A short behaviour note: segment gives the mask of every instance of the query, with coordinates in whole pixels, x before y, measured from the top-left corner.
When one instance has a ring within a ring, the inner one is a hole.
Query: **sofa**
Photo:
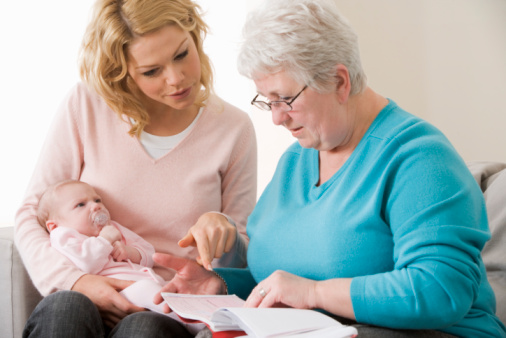
[[[506,163],[488,162],[469,162],[468,167],[483,191],[486,203],[492,237],[483,250],[483,259],[487,269],[488,278],[495,292],[497,301],[497,314],[503,323],[506,323]],[[0,313],[0,337],[21,337],[24,325],[31,312],[42,297],[33,285],[25,269],[19,254],[13,242],[13,227],[0,228],[0,257],[2,257],[0,267],[0,305],[2,309]]]

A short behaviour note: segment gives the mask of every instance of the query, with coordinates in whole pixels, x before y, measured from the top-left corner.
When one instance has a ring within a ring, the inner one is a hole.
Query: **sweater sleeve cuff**
[[[239,268],[243,268],[247,266],[247,246],[242,236],[236,231],[236,240],[232,249],[228,253],[224,253],[219,259],[215,260],[216,267],[226,267]]]
[[[218,268],[213,270],[220,275],[224,280],[227,285],[228,289],[228,294],[234,294],[243,299],[246,300],[249,295],[253,289],[257,284],[252,275],[249,268],[240,269],[234,268]]]
[[[247,261],[246,257],[247,251],[247,243],[237,230],[236,223],[227,215],[220,212],[215,211],[211,211],[211,213],[219,214],[227,218],[228,222],[233,225],[236,229],[236,240],[233,247],[228,253],[224,253],[220,259],[214,260],[213,267],[222,267],[243,268],[247,266]]]
[[[367,311],[366,291],[365,289],[367,276],[362,277],[357,277],[353,278],[350,287],[350,293],[353,309],[355,316],[357,322],[367,323],[371,322]]]
[[[232,218],[225,214],[221,212],[215,211],[210,211],[207,213],[213,213],[221,215],[225,217],[226,219],[227,217],[227,221],[235,227],[236,227],[236,223],[235,222]]]
[[[74,271],[67,277],[63,286],[63,290],[72,290],[72,289],[77,281],[83,276],[85,275],[85,273],[77,269]],[[59,291],[57,290],[53,290],[51,293],[55,291]]]

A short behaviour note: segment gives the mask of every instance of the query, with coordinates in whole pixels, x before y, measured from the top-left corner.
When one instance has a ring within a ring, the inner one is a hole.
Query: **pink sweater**
[[[62,289],[69,289],[84,274],[68,260],[50,246],[49,235],[37,222],[36,209],[40,196],[47,186],[65,179],[79,179],[95,187],[110,211],[111,218],[139,235],[152,244],[157,252],[164,252],[195,259],[198,251],[194,248],[179,248],[177,243],[202,214],[209,211],[222,212],[234,220],[240,235],[234,249],[220,259],[213,262],[214,266],[240,266],[245,264],[247,237],[245,229],[246,221],[256,202],[256,179],[257,169],[256,140],[253,126],[247,114],[215,97],[210,98],[207,106],[188,135],[166,155],[155,160],[147,154],[137,138],[128,135],[130,125],[118,117],[99,96],[89,91],[85,85],[81,83],[74,87],[59,108],[42,150],[23,202],[17,213],[15,223],[15,241],[27,269],[35,285],[43,295]],[[173,274],[165,269],[155,266],[155,271],[168,281]]]
[[[130,261],[115,261],[111,255],[114,246],[105,238],[98,236],[97,237],[84,235],[72,228],[61,226],[51,231],[50,236],[51,246],[64,255],[76,265],[81,270],[85,273],[111,277],[119,279],[136,281],[148,279],[156,281],[162,286],[166,282],[151,269],[154,263],[152,257],[154,250],[152,245],[133,232],[111,220],[110,224],[116,227],[121,232],[123,244],[133,247],[138,251],[141,256],[139,264],[134,263]]]

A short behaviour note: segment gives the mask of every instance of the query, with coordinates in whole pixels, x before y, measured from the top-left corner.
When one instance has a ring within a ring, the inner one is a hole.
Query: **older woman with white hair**
[[[215,269],[225,284],[218,277],[188,261],[165,255],[156,255],[157,262],[181,270],[165,290],[192,293],[218,293],[227,291],[247,298],[246,306],[257,307],[288,306],[298,308],[319,309],[357,327],[360,337],[428,336],[433,337],[505,337],[505,327],[495,315],[495,298],[486,276],[480,252],[490,236],[482,193],[460,156],[441,132],[425,121],[405,111],[392,100],[385,98],[368,87],[361,64],[356,34],[332,2],[320,0],[270,0],[249,17],[244,29],[245,40],[239,55],[239,71],[254,81],[258,92],[251,104],[272,113],[273,124],[285,126],[297,140],[282,156],[273,177],[248,220],[247,230],[250,238],[247,269]]]

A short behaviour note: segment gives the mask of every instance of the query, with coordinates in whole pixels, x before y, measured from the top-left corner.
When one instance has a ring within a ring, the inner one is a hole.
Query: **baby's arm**
[[[141,255],[139,251],[134,247],[126,245],[122,241],[117,241],[112,244],[113,246],[113,251],[110,253],[115,261],[125,261],[128,259],[134,263],[139,264],[141,260]]]
[[[122,235],[120,231],[115,226],[111,225],[104,226],[99,235],[109,241],[113,247],[111,254],[112,258],[116,261],[125,261],[128,259],[134,263],[140,263],[141,259],[141,255],[138,249],[129,245],[125,245],[122,241]]]
[[[90,237],[80,234],[74,229],[62,227],[59,227],[50,232],[50,236],[51,246],[69,259],[81,270],[86,273],[93,274],[98,274],[108,262],[111,251],[111,245],[105,238],[97,237]]]
[[[153,261],[152,257],[155,251],[153,245],[131,230],[117,223],[118,222],[111,221],[111,223],[115,225],[120,230],[124,238],[124,242],[128,246],[130,246],[138,250],[142,259],[136,263],[146,267],[153,267]],[[134,260],[131,261],[134,262]]]
[[[113,243],[117,241],[121,241],[122,237],[122,236],[120,232],[117,228],[112,225],[107,225],[102,228],[102,229],[99,234],[100,237],[102,237],[107,240],[113,245]]]

